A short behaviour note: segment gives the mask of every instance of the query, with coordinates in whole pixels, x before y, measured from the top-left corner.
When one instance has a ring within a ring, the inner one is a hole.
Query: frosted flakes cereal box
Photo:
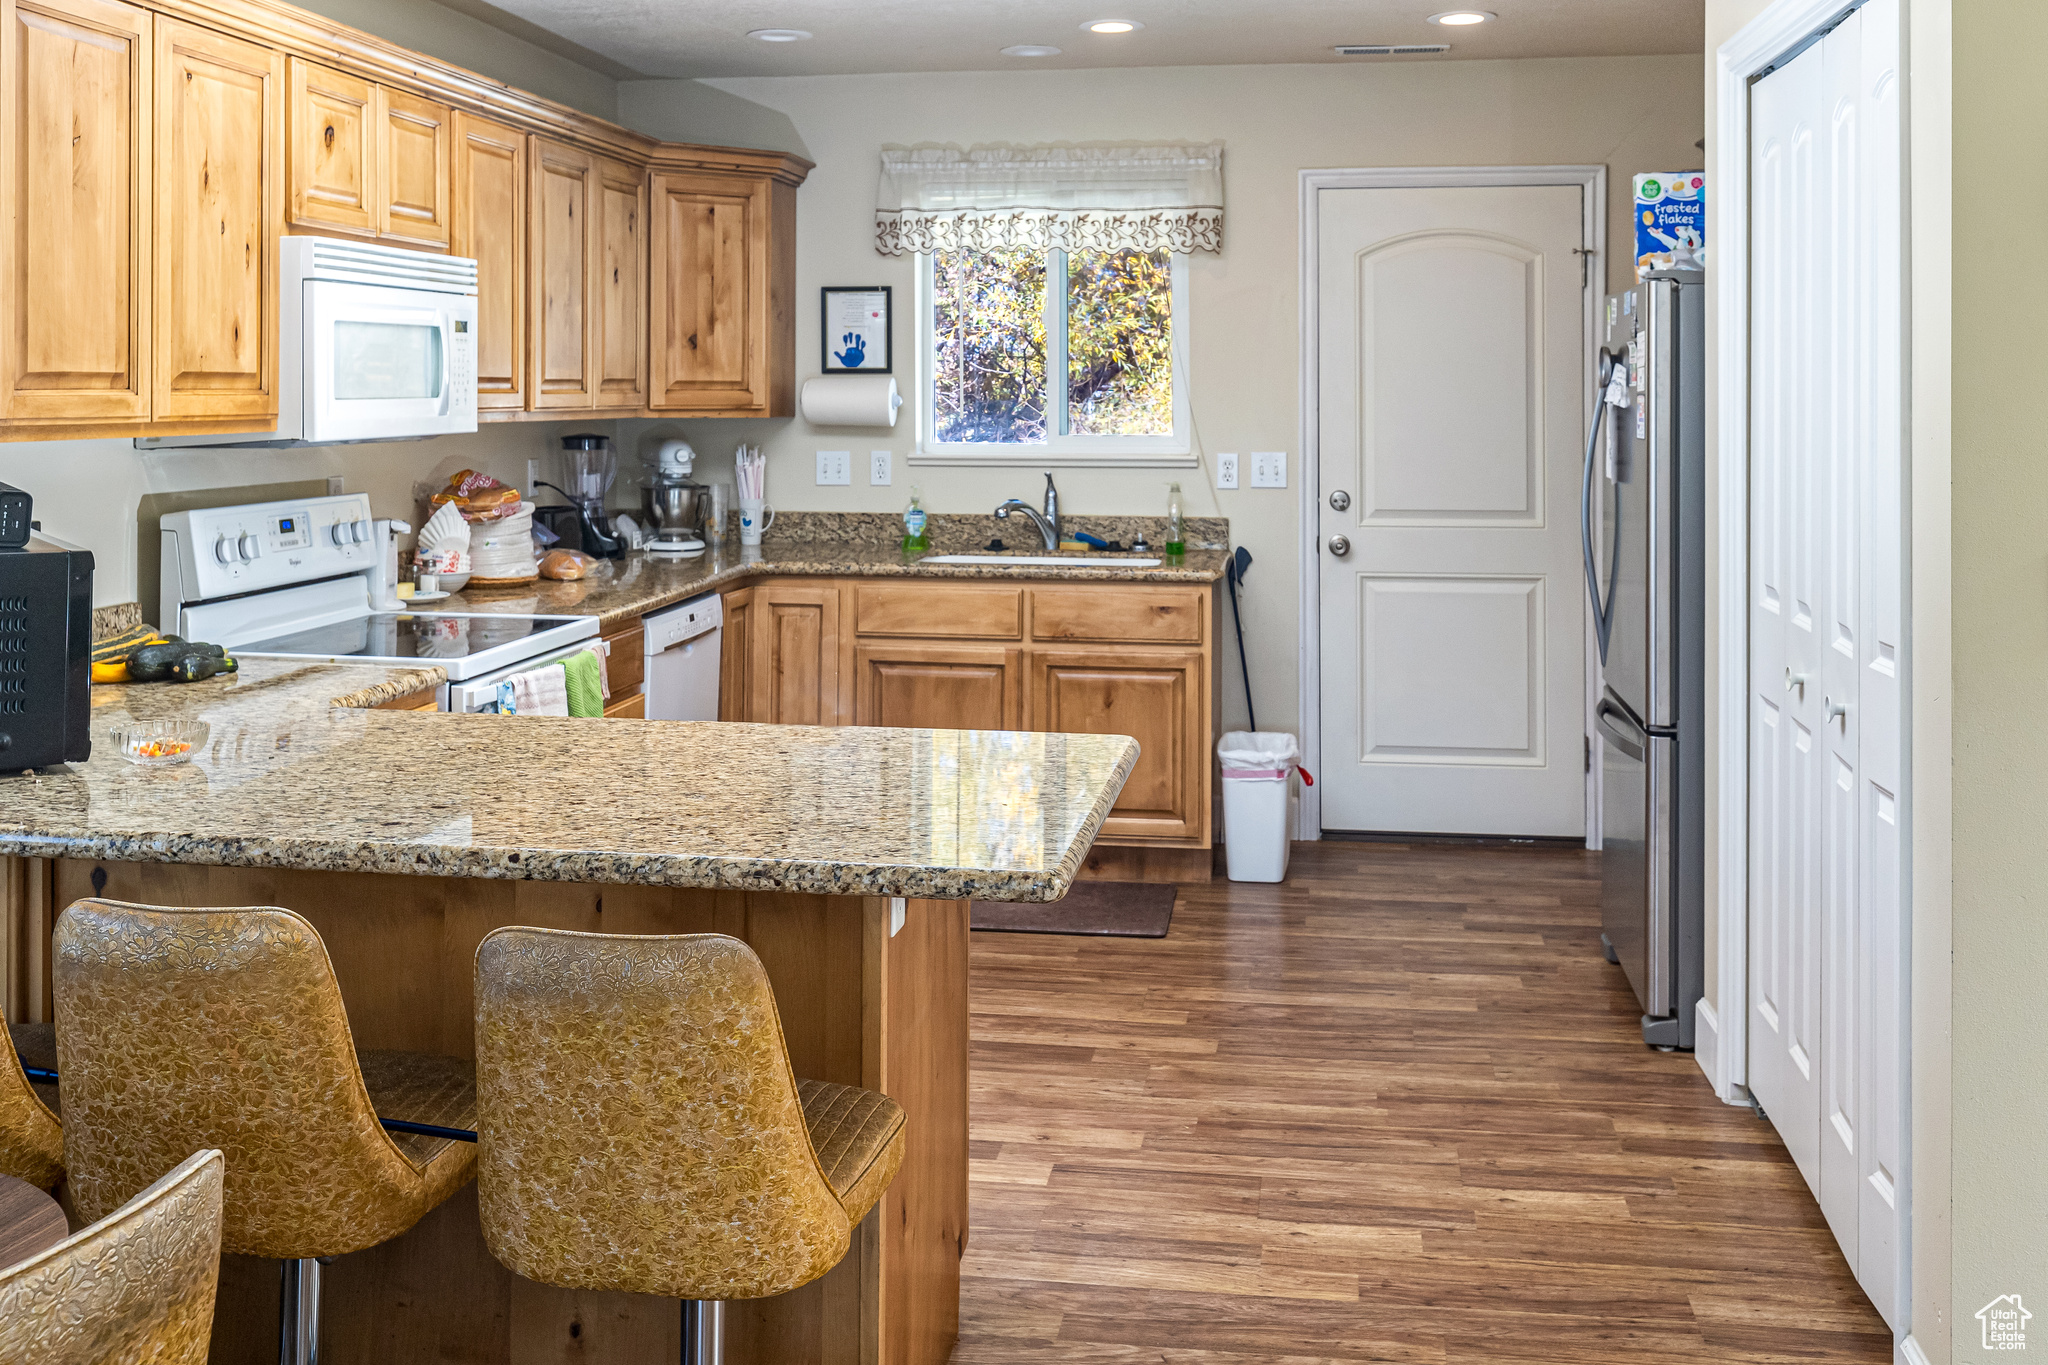
[[[1705,215],[1704,174],[1697,172],[1656,174],[1641,174],[1634,176],[1634,200],[1637,273],[1639,280],[1654,271],[1705,269]]]

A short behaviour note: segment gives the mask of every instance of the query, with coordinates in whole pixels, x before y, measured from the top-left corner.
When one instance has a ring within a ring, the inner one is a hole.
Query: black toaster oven
[[[83,761],[90,756],[89,706],[94,561],[90,553],[38,535],[19,548],[0,548],[0,773]]]

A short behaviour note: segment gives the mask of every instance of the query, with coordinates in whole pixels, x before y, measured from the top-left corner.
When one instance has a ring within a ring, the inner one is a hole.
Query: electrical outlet
[[[821,486],[828,485],[850,485],[850,451],[835,451],[819,450],[817,454],[816,484]]]
[[[1235,453],[1219,453],[1216,457],[1215,477],[1216,487],[1220,490],[1233,490],[1239,488],[1239,456]]]
[[[871,451],[870,486],[889,486],[892,481],[892,451],[887,449],[876,449]]]
[[[1251,464],[1251,486],[1255,488],[1286,488],[1286,452],[1252,452],[1250,456]]]

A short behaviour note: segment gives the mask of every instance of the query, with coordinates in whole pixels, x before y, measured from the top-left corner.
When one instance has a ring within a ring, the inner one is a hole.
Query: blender
[[[573,434],[562,439],[566,487],[541,483],[566,497],[575,510],[583,551],[597,559],[619,558],[624,554],[623,540],[613,529],[605,505],[605,498],[616,479],[616,461],[609,437],[596,434]]]
[[[709,510],[710,490],[704,485],[690,482],[696,452],[686,441],[672,439],[661,442],[653,471],[642,480],[644,506],[654,528],[654,535],[644,548],[652,555],[680,558],[702,554],[706,546],[701,533]]]

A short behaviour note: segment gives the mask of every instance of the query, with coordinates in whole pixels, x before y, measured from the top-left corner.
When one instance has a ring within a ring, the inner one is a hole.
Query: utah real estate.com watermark
[[[2001,1352],[2023,1352],[2027,1350],[2026,1329],[2032,1315],[2024,1306],[2019,1294],[2007,1294],[1994,1299],[1975,1314],[1981,1325],[1983,1350]]]

